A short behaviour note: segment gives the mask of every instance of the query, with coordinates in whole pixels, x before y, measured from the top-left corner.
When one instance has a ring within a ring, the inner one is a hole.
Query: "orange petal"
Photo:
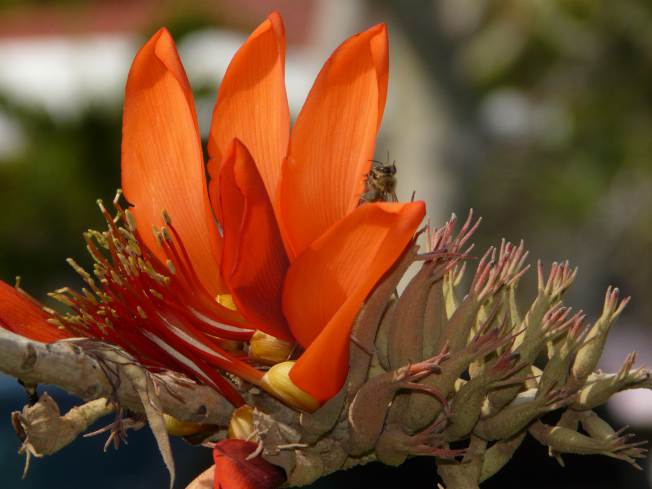
[[[224,243],[221,267],[222,275],[230,289],[237,307],[246,319],[258,329],[281,339],[292,339],[281,309],[281,301],[283,282],[288,266],[288,261],[274,216],[274,212],[260,175],[250,153],[237,138],[227,150],[219,173],[219,190],[224,238]]]
[[[252,155],[272,202],[276,203],[276,194],[282,161],[287,152],[290,120],[285,84],[285,34],[281,17],[276,13],[272,13],[252,34],[234,56],[221,83],[213,117],[208,147],[210,159],[208,166],[212,187],[217,187],[217,177],[220,164],[232,140],[236,138],[243,142]],[[220,219],[218,203],[213,200],[213,206]],[[211,196],[215,196],[217,188],[212,188]]]
[[[377,72],[378,82],[378,128],[380,128],[384,111],[387,95],[388,87],[389,65],[389,42],[385,25],[381,23],[383,35],[378,35],[373,37],[370,42],[371,51],[374,64]]]
[[[380,124],[387,91],[387,33],[384,25],[378,25],[349,39],[337,49],[323,67],[308,97],[292,131],[288,157],[284,163],[280,188],[279,214],[281,218],[281,229],[291,261],[295,258],[326,230],[354,209],[364,188],[365,176],[369,170],[378,128]]]
[[[127,82],[124,109],[122,155],[122,185],[126,197],[133,206],[133,213],[143,240],[153,253],[165,261],[165,256],[155,240],[150,228],[162,225],[161,211],[167,210],[202,284],[212,296],[225,290],[219,275],[219,259],[221,251],[221,240],[213,218],[208,197],[202,151],[191,90],[169,31],[162,29],[154,35],[139,52],[133,62]]]
[[[11,286],[0,280],[0,327],[30,339],[46,343],[54,342],[72,336],[66,330],[60,329],[47,322],[49,315],[30,297],[22,291]]]
[[[214,482],[213,489],[274,489],[280,486],[285,480],[285,475],[282,469],[268,462],[260,455],[250,458],[257,448],[257,444],[253,442],[235,439],[229,439],[218,442],[215,446],[213,453],[215,463]]]
[[[292,332],[299,342],[306,349],[289,374],[294,384],[322,402],[336,394],[343,382],[348,370],[348,347],[350,330],[354,319],[366,297],[381,278],[400,256],[414,235],[425,214],[423,201],[403,204],[368,204],[360,207],[330,229],[307,249],[289,269],[284,290],[284,311]]]

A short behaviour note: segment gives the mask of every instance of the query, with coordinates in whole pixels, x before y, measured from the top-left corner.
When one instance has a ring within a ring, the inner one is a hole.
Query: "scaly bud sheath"
[[[564,331],[572,322],[573,318],[567,320],[570,310],[559,305],[560,298],[572,283],[577,273],[577,269],[571,269],[567,261],[560,265],[554,261],[546,281],[542,261],[537,261],[538,294],[528,311],[519,330],[522,333],[516,336],[514,344],[514,351],[520,355],[521,360],[525,363],[532,364],[544,347],[546,341],[555,337],[560,331]],[[489,393],[489,403],[491,407],[491,412],[496,412],[512,401],[521,389],[517,381],[525,381],[526,372],[522,371],[515,374],[513,380],[515,385]]]
[[[570,408],[566,408],[556,424],[556,425],[573,431],[578,431],[580,419],[585,416],[585,412],[580,411],[576,411]],[[561,467],[566,467],[561,453],[548,446],[549,456],[555,458]]]
[[[428,358],[436,354],[435,348],[438,343],[447,319],[444,292],[444,288],[445,278],[436,282],[430,287],[426,301],[424,318],[423,323],[423,358]]]
[[[577,269],[570,269],[568,262],[561,264],[553,262],[547,281],[544,277],[543,263],[539,260],[537,264],[538,280],[538,294],[526,315],[523,327],[524,334],[516,339],[517,350],[523,360],[531,363],[535,360],[541,349],[546,338],[544,317],[561,299],[562,294],[570,287],[577,273]]]
[[[525,428],[535,419],[547,412],[554,410],[560,406],[560,395],[546,398],[536,398],[536,392],[529,390],[518,395],[511,404],[505,407],[493,416],[480,420],[475,427],[473,433],[487,441],[499,440],[510,438],[518,433]]]
[[[510,322],[514,328],[518,328],[521,324],[522,320],[517,303],[516,298],[516,293],[518,282],[515,282],[512,286],[507,287],[506,291],[507,297],[508,307],[510,318]]]
[[[459,306],[462,294],[458,291],[466,270],[467,263],[465,262],[453,268],[450,272],[446,274],[443,280],[443,289],[446,319],[446,320],[450,319]]]
[[[541,443],[548,446],[557,452],[585,455],[594,455],[599,454],[626,461],[635,465],[637,459],[644,458],[646,451],[638,447],[645,442],[633,443],[628,443],[627,438],[616,435],[602,439],[594,438],[563,427],[546,425],[540,421],[536,421],[529,428],[529,433]]]
[[[261,363],[267,365],[274,365],[288,360],[292,352],[293,344],[290,342],[282,340],[261,331],[257,330],[250,339],[249,344],[249,358],[255,362]]]
[[[261,381],[260,386],[268,392],[284,402],[288,405],[302,411],[313,412],[319,407],[319,402],[292,382],[289,376],[289,372],[296,362],[293,361],[286,361],[273,366],[266,372]]]
[[[463,300],[461,304],[457,308],[446,324],[434,349],[440,349],[447,344],[451,352],[455,353],[461,350],[467,342],[471,329],[475,323],[478,312],[482,303],[475,294],[469,294]]]
[[[421,268],[409,283],[392,310],[393,316],[390,321],[388,344],[388,356],[390,367],[395,369],[407,364],[422,360],[423,350],[423,329],[429,288],[434,280],[441,280],[441,271],[437,272],[437,268],[443,268],[444,264],[439,264],[439,259],[433,258],[423,264]],[[395,424],[400,423],[404,413],[408,406],[410,393],[400,393],[393,401],[387,420],[388,424]]]
[[[592,411],[584,412],[581,420],[582,428],[586,431],[591,438],[605,442],[608,442],[620,439],[624,441],[628,440],[633,435],[622,435],[626,428],[616,431],[605,421]],[[648,451],[643,449],[639,448],[640,443],[630,443],[629,447],[618,452],[619,457],[635,466],[636,468],[640,469],[636,461]]]
[[[498,441],[488,448],[484,454],[484,458],[479,482],[481,483],[494,475],[506,465],[520,446],[525,438],[526,432],[524,431],[508,439]]]
[[[422,360],[423,348],[423,329],[428,293],[433,280],[433,272],[436,265],[436,261],[426,261],[421,268],[408,284],[398,300],[396,306],[392,311],[392,317],[389,329],[388,345],[389,345],[388,353],[389,365],[393,370],[411,362],[417,362]]]
[[[426,393],[437,398],[438,402],[445,405],[446,401],[436,389],[426,385],[415,383],[420,379],[432,373],[437,374],[441,373],[440,364],[445,355],[442,354],[425,361],[382,374],[372,378],[358,391],[351,403],[348,413],[348,420],[350,428],[350,434],[346,448],[347,452],[354,456],[362,455],[372,450],[383,429],[389,407],[397,393],[401,390],[413,390]]]
[[[437,421],[422,431],[414,435],[408,435],[399,427],[395,426],[391,426],[384,430],[376,444],[374,451],[379,460],[383,463],[387,465],[397,466],[403,463],[409,455],[418,456],[435,456],[442,459],[451,459],[457,456],[464,454],[465,450],[451,449],[447,448],[439,436],[442,429],[445,424],[445,417],[440,417]]]
[[[516,364],[519,359],[517,354],[505,353],[496,360],[493,365],[480,375],[466,382],[454,395],[448,425],[442,436],[445,441],[455,441],[466,437],[473,429],[479,419],[483,403],[488,392],[496,387],[499,381],[513,374],[515,370],[524,366]]]
[[[507,342],[509,338],[500,336],[499,331],[495,329],[488,332],[480,332],[465,349],[442,362],[440,374],[427,376],[422,380],[422,384],[435,389],[447,398],[453,390],[456,382],[473,361],[494,351]],[[432,423],[441,412],[443,406],[438,400],[418,393],[412,393],[409,402],[409,406],[403,418],[403,425],[413,433]]]
[[[649,372],[642,368],[632,370],[636,357],[633,353],[628,356],[620,370],[617,374],[601,375],[592,374],[588,378],[583,388],[580,389],[572,406],[573,409],[584,410],[592,409],[607,402],[610,397],[616,393],[631,387],[635,387],[649,378]]]
[[[578,352],[572,368],[572,375],[578,382],[582,382],[594,371],[603,352],[610,328],[615,320],[621,313],[629,301],[629,297],[619,301],[619,289],[610,287],[606,291],[602,315],[590,330],[584,343]]]
[[[547,396],[553,388],[562,386],[566,384],[570,371],[571,364],[578,349],[581,345],[588,331],[583,325],[585,317],[583,314],[579,313],[573,316],[573,322],[566,335],[566,337],[560,340],[558,345],[551,350],[554,352],[545,367],[539,382],[537,396]]]
[[[601,418],[593,411],[582,412],[581,421],[582,427],[588,434],[590,436],[596,439],[603,440],[613,439],[619,436],[619,432],[617,432],[605,421]]]
[[[459,283],[463,269],[457,278],[458,264],[468,256],[472,248],[462,249],[479,225],[479,219],[473,224],[473,212],[470,211],[467,219],[457,235],[453,238],[453,234],[457,219],[454,213],[450,219],[444,226],[431,232],[428,228],[428,240],[433,262],[433,270],[430,280],[424,285],[423,296],[413,298],[424,304],[423,317],[412,322],[417,328],[421,337],[419,341],[423,346],[422,358],[429,358],[438,352],[439,341],[442,336],[445,325],[449,317],[447,313],[446,299],[444,291],[445,284],[449,283],[451,287],[455,287],[455,282]],[[397,312],[397,317],[402,318],[401,314]],[[451,305],[451,309],[457,308],[455,306]],[[421,271],[425,271],[426,265]]]
[[[484,255],[478,264],[475,276],[472,283],[470,293],[466,295],[459,306],[455,310],[446,324],[434,350],[441,349],[446,343],[452,354],[456,353],[462,349],[466,344],[472,329],[475,324],[478,313],[484,300],[490,293],[484,290],[488,285],[490,274],[495,279],[495,268],[493,259],[490,260],[490,256],[495,256],[495,248],[490,248]]]
[[[379,325],[374,345],[375,347],[375,354],[374,359],[376,359],[379,367],[386,371],[391,370],[389,359],[389,343],[388,339],[391,326],[393,322],[394,315],[394,311],[397,305],[398,298],[398,294],[393,293],[388,300],[384,315],[383,315]]]
[[[479,261],[469,294],[465,298],[450,318],[438,342],[437,347],[442,347],[444,343],[448,344],[451,353],[455,353],[461,350],[467,343],[472,329],[475,324],[481,307],[488,298],[496,294],[505,286],[518,280],[528,268],[523,266],[524,260],[527,256],[522,243],[518,248],[510,243],[503,242],[498,251],[492,246]]]

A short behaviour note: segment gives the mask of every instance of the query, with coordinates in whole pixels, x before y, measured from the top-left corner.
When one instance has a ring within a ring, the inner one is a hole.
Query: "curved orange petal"
[[[252,454],[256,452],[258,446],[254,442],[236,439],[227,439],[217,443],[214,448],[213,455],[215,463],[213,489],[274,489],[280,486],[285,480],[285,474],[283,470],[267,461],[260,455],[251,458]]]
[[[290,259],[293,260],[328,228],[354,209],[358,204],[373,155],[375,140],[382,116],[387,90],[387,33],[384,25],[378,25],[347,40],[333,53],[320,72],[292,131],[288,155],[283,165],[279,196],[279,215],[281,219],[281,228]]]
[[[363,205],[330,229],[307,249],[291,266],[286,278],[283,301],[284,312],[296,339],[306,349],[290,372],[290,376],[295,384],[318,400],[323,401],[333,396],[340,388],[348,370],[348,345],[351,326],[362,304],[375,285],[399,257],[413,237],[425,214],[425,206],[422,201],[402,204],[379,203]]]
[[[386,26],[382,23],[382,35],[378,35],[371,38],[370,45],[373,61],[376,69],[378,80],[378,117],[377,126],[379,130],[381,124],[386,102],[388,88],[389,66],[389,40],[387,35]]]
[[[288,265],[288,261],[274,216],[274,212],[260,175],[250,153],[244,145],[237,139],[230,145],[221,164],[219,176],[219,195],[224,235],[224,242],[221,266],[222,275],[232,294],[236,305],[244,317],[258,329],[282,339],[292,339],[281,310],[281,298],[283,282]]]
[[[236,138],[242,141],[251,153],[272,202],[276,203],[276,194],[282,161],[286,154],[289,137],[290,118],[285,85],[285,34],[281,17],[276,13],[272,13],[251,35],[234,56],[221,83],[213,116],[208,146],[209,160],[208,168],[211,179],[211,196],[217,195],[217,178],[219,167],[232,140]],[[213,200],[213,207],[219,219],[219,204]]]
[[[168,212],[203,286],[213,295],[225,290],[219,275],[219,260],[221,249],[221,239],[213,218],[208,197],[202,151],[191,90],[169,31],[162,29],[147,42],[134,59],[127,82],[124,107],[122,154],[122,186],[128,201],[134,205],[133,212],[142,238],[150,250],[165,262],[165,257],[150,228],[162,225],[161,211]]]
[[[72,336],[68,331],[58,328],[46,321],[50,316],[30,297],[20,290],[13,287],[0,280],[0,327],[30,339],[46,343],[54,342]]]

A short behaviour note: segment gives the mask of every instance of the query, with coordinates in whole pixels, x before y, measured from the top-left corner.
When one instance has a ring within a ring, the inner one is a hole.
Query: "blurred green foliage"
[[[66,120],[54,119],[44,111],[16,106],[4,99],[0,104],[0,108],[19,125],[25,138],[22,152],[0,161],[0,204],[2,208],[0,231],[0,276],[7,280],[20,274],[28,289],[40,295],[52,286],[66,268],[63,260],[70,255],[84,260],[82,232],[101,223],[100,215],[94,203],[97,198],[111,198],[119,184],[120,132],[120,114],[118,110],[111,112],[90,107],[78,116]]]
[[[120,184],[121,111],[91,106],[75,117],[63,120],[53,118],[45,111],[12,105],[0,96],[0,110],[18,124],[25,140],[19,153],[0,160],[0,243],[0,278],[8,282],[20,275],[24,288],[38,297],[59,286],[81,284],[77,276],[65,263],[66,257],[72,257],[85,267],[92,263],[85,249],[82,233],[88,229],[102,229],[105,225],[96,204],[97,199],[112,200]],[[215,87],[199,87],[196,96],[213,100],[215,95]]]
[[[460,60],[470,85],[486,99],[501,90],[508,89],[522,96],[535,118],[540,114],[541,126],[524,137],[494,142],[470,185],[471,202],[490,220],[507,223],[508,236],[529,236],[529,244],[546,257],[563,258],[567,256],[581,264],[586,287],[596,292],[589,299],[599,297],[598,289],[606,282],[615,282],[637,298],[633,311],[640,321],[649,322],[652,309],[646,299],[652,286],[652,64],[652,3],[645,0],[601,1],[580,0],[526,1],[485,1],[486,10],[475,30],[461,43]],[[490,50],[506,52],[500,65],[491,70],[478,68],[483,53]],[[498,28],[511,31],[508,50],[491,44],[491,33]],[[510,180],[518,185],[509,188]]]
[[[578,281],[582,301],[595,303],[607,283],[616,283],[636,299],[628,311],[640,322],[649,322],[652,306],[647,298],[652,287],[652,83],[652,3],[646,0],[415,0],[404,2],[378,1],[398,19],[429,70],[434,90],[444,98],[459,137],[451,138],[453,149],[442,157],[457,178],[457,208],[473,207],[486,218],[477,236],[482,246],[503,236],[513,240],[523,237],[534,255],[548,260],[569,258],[582,268]]]

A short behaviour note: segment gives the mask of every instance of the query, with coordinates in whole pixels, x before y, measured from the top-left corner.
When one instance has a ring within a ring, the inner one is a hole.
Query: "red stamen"
[[[218,343],[219,339],[238,340],[249,340],[253,330],[223,323],[218,315],[221,307],[201,284],[179,235],[168,217],[164,214],[165,227],[161,233],[161,245],[172,266],[168,268],[144,246],[129,214],[114,201],[117,214],[114,219],[100,202],[99,207],[107,223],[108,230],[102,233],[90,231],[84,235],[88,250],[94,261],[94,274],[97,280],[71,260],[70,264],[82,277],[89,287],[81,293],[65,288],[55,291],[52,296],[70,307],[73,312],[63,315],[53,315],[51,320],[61,324],[77,334],[110,342],[122,347],[148,368],[169,368],[180,371],[218,390],[234,404],[242,404],[242,398],[233,384],[222,376],[217,369],[228,371],[251,383],[258,384],[263,374],[236,353],[231,353],[221,348]],[[120,222],[127,224],[127,228],[121,227]]]

